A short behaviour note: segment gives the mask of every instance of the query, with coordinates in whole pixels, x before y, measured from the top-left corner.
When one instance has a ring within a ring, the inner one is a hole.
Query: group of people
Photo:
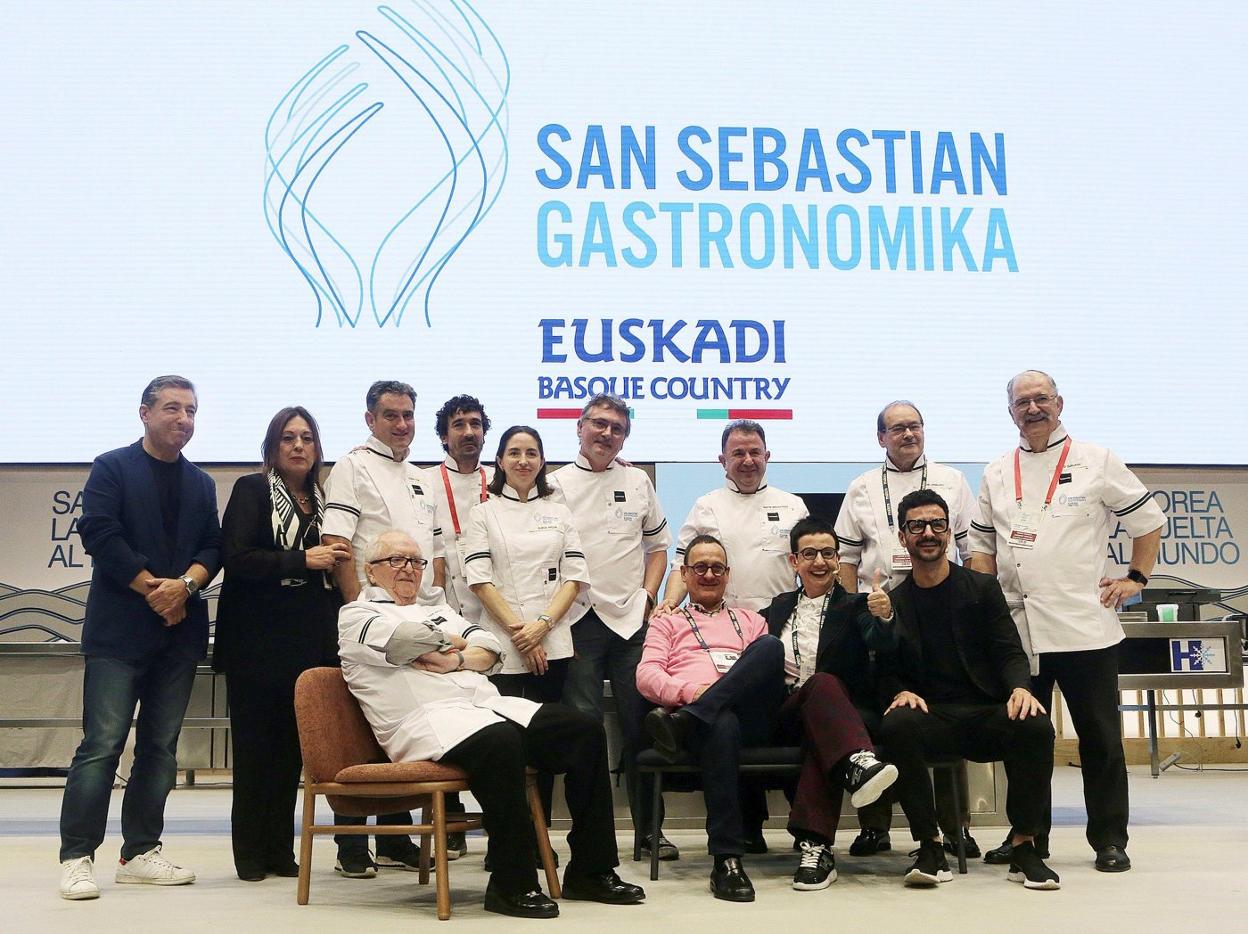
[[[367,440],[339,459],[321,486],[322,446],[315,418],[300,406],[277,412],[262,443],[263,471],[238,479],[219,527],[212,481],[180,454],[194,431],[195,388],[183,377],[157,377],[142,394],[143,440],[97,458],[84,490],[80,535],[95,564],[84,632],[84,737],[69,771],[61,818],[62,897],[97,898],[93,857],[103,838],[113,774],[137,703],[135,763],[122,802],[123,847],[115,881],[178,885],[195,878],[160,852],[164,802],[175,778],[177,735],[209,627],[200,591],[224,568],[212,663],[227,677],[233,744],[233,856],[240,879],[297,874],[291,825],[301,765],[293,702],[295,679],[306,668],[338,664],[384,750],[393,760],[439,760],[463,767],[488,835],[486,909],[519,917],[555,917],[559,907],[540,890],[523,786],[525,766],[536,767],[547,816],[554,774],[561,774],[572,823],[563,897],[629,905],[646,893],[619,878],[603,717],[603,681],[609,681],[622,737],[621,762],[636,827],[661,826],[635,763],[644,748],[699,764],[706,807],[711,893],[730,902],[755,899],[742,858],[765,850],[763,791],[739,780],[740,749],[753,745],[800,745],[804,764],[787,792],[797,859],[793,888],[821,890],[837,878],[833,848],[844,790],[861,813],[855,856],[889,849],[892,800],[899,801],[918,845],[905,884],[934,886],[952,879],[945,856],[955,834],[977,855],[966,814],[950,813],[951,789],[932,786],[925,763],[942,754],[1004,763],[1009,780],[1007,839],[984,856],[1028,888],[1058,888],[1047,859],[1054,731],[1046,713],[1056,684],[1079,735],[1090,843],[1100,871],[1128,870],[1126,774],[1116,687],[1117,607],[1141,590],[1156,559],[1164,518],[1145,488],[1109,450],[1069,439],[1060,420],[1064,402],[1048,374],[1025,370],[1006,386],[1020,444],[987,467],[977,503],[960,471],[926,460],[923,418],[912,402],[885,405],[876,427],[885,462],[852,481],[835,525],[809,515],[802,498],[768,485],[765,428],[750,420],[730,423],[720,438],[725,485],[697,499],[676,538],[676,560],[667,574],[672,537],[649,475],[620,457],[632,425],[627,404],[610,394],[590,398],[577,421],[578,457],[548,475],[541,434],[522,424],[502,432],[492,464],[481,462],[490,421],[479,399],[456,395],[438,410],[435,427],[447,457],[434,469],[411,465],[415,392],[404,382],[375,382],[366,395]],[[339,835],[336,871],[354,879],[419,866],[419,847],[405,836]],[[1102,576],[1111,520],[1132,535],[1131,567],[1122,579]],[[662,833],[642,838],[644,854],[677,860],[678,850]],[[467,840],[451,835],[447,857],[466,854]]]

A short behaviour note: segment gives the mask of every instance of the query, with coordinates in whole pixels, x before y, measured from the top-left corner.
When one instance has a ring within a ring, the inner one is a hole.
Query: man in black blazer
[[[996,577],[956,566],[948,560],[949,514],[945,500],[931,488],[907,493],[898,506],[899,540],[911,556],[912,571],[892,593],[896,649],[879,655],[881,686],[893,696],[882,723],[880,739],[889,760],[899,767],[898,795],[920,849],[905,878],[906,885],[932,886],[952,879],[941,840],[926,762],[928,756],[953,754],[981,762],[1003,760],[1009,782],[1006,811],[1012,827],[1013,858],[1007,878],[1033,889],[1059,889],[1059,878],[1039,857],[1032,842],[1045,817],[1046,789],[1051,781],[1054,731],[1043,707],[1031,694],[1029,665]]]
[[[876,584],[870,594],[848,594],[838,581],[838,541],[830,522],[806,516],[791,528],[789,561],[800,581],[800,589],[777,596],[762,612],[771,633],[783,643],[787,694],[778,715],[776,742],[803,746],[803,765],[792,799],[788,827],[803,853],[791,885],[798,890],[823,889],[837,878],[832,848],[840,816],[842,790],[848,790],[856,808],[872,803],[897,780],[897,768],[877,760],[870,732],[878,727],[883,705],[872,676],[870,652],[892,647],[892,610],[888,595]]]
[[[209,614],[199,594],[219,570],[219,527],[214,481],[180,454],[193,435],[197,401],[193,385],[181,376],[162,376],[147,385],[138,411],[145,430],[141,441],[97,457],[83,491],[83,515],[77,528],[94,564],[81,645],[85,657],[83,739],[72,761],[64,793],[60,824],[63,898],[77,900],[99,897],[92,859],[104,836],[114,775],[138,704],[136,755],[121,807],[123,843],[116,882],[179,885],[194,881],[194,873],[169,861],[161,852],[164,804],[176,778],[176,746],[198,661],[206,655]]]

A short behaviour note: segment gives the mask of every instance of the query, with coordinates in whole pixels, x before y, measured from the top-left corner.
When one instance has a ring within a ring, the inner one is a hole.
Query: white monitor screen
[[[137,437],[139,390],[154,375],[179,372],[197,383],[201,413],[187,456],[203,461],[255,461],[267,419],[284,404],[303,403],[320,419],[329,459],[363,440],[364,393],[373,379],[403,379],[418,390],[416,460],[439,456],[432,415],[445,398],[467,392],[482,399],[495,425],[536,424],[554,460],[575,452],[572,417],[595,390],[617,391],[635,411],[627,457],[661,461],[710,461],[728,418],[757,417],[779,461],[864,461],[878,456],[874,414],[890,399],[914,399],[926,418],[932,455],[948,461],[986,461],[1014,443],[1004,384],[1015,371],[1038,367],[1056,376],[1071,432],[1139,463],[1246,463],[1248,432],[1227,430],[1229,401],[1242,395],[1246,344],[1244,194],[1247,4],[1043,3],[569,2],[286,0],[9,3],[5,9],[2,281],[9,306],[0,379],[0,462],[78,462]]]

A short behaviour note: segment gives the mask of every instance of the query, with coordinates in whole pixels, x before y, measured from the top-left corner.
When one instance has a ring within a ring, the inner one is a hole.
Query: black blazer
[[[952,626],[958,654],[972,682],[989,697],[1005,702],[1014,688],[1031,688],[1029,662],[996,577],[950,563],[950,581],[953,587]],[[919,693],[924,667],[921,638],[914,606],[915,583],[909,574],[890,595],[894,607],[897,644],[895,651],[879,655],[882,688],[892,697],[904,689]]]
[[[203,599],[193,597],[186,602],[186,618],[170,628],[128,584],[145,568],[159,578],[180,578],[194,562],[203,565],[212,579],[220,567],[220,532],[214,482],[207,474],[180,455],[180,502],[176,538],[171,544],[165,533],[155,477],[141,441],[96,457],[83,490],[83,514],[76,528],[93,564],[82,639],[84,654],[136,660],[169,650],[195,660],[206,655],[209,616]]]
[[[215,670],[273,684],[292,684],[302,670],[320,666],[337,666],[337,614],[342,601],[337,589],[324,589],[325,573],[306,569],[304,550],[278,550],[272,530],[272,506],[267,475],[259,473],[242,476],[235,483],[222,523],[222,551],[225,576],[218,603],[213,665]],[[282,580],[303,581],[299,586],[283,585]]]
[[[896,643],[892,625],[879,620],[867,611],[867,594],[849,594],[838,582],[831,591],[820,631],[816,659],[816,671],[837,675],[846,686],[854,705],[879,711],[881,697],[873,678],[871,653],[891,650]],[[778,596],[760,613],[766,620],[771,634],[778,638],[795,609],[800,591],[795,590]]]

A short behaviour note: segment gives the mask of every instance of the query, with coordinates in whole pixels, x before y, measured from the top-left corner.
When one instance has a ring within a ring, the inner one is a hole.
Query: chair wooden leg
[[[443,791],[434,791],[432,798],[433,822],[434,829],[433,838],[435,849],[435,868],[437,915],[439,920],[448,920],[451,915],[451,903],[447,852],[446,811]],[[425,880],[427,880],[427,849],[421,858]]]
[[[545,815],[534,775],[526,775],[526,793],[533,822],[538,849],[546,877],[549,897],[558,900],[561,896],[561,887],[545,820]]]
[[[297,904],[305,905],[309,902],[313,836],[311,828],[315,821],[315,793],[305,784],[303,795],[304,803],[301,830],[299,868],[297,887]]]

